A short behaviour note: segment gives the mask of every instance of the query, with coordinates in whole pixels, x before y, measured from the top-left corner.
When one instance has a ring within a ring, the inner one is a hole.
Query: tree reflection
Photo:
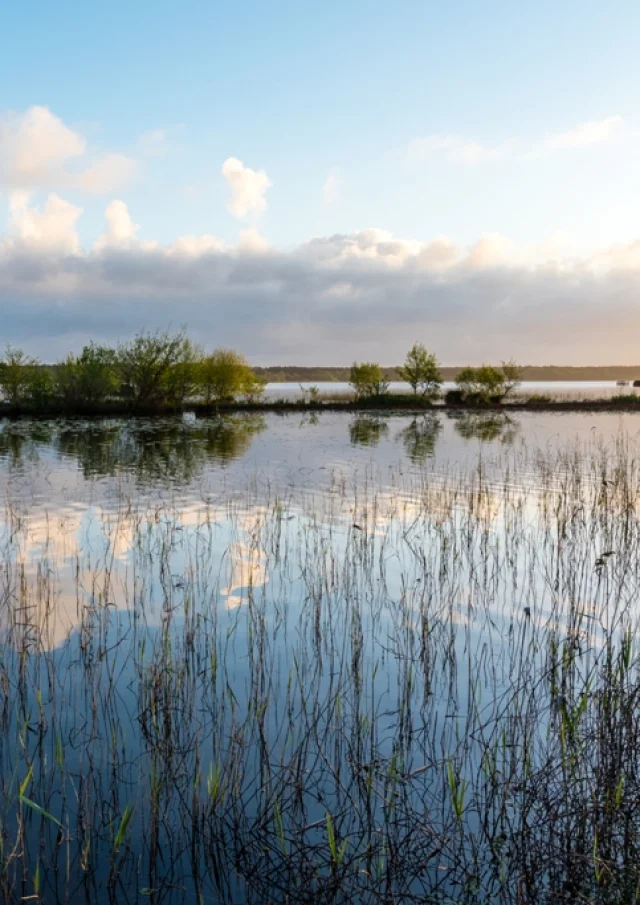
[[[28,462],[35,462],[39,457],[39,447],[50,445],[55,433],[55,423],[48,421],[17,421],[15,422],[5,422],[0,429],[0,458],[6,461],[10,470],[23,467]]]
[[[442,424],[437,415],[431,413],[423,416],[414,418],[410,424],[399,432],[398,437],[402,442],[408,458],[413,462],[421,464],[434,455],[437,439],[442,429]]]
[[[505,413],[474,413],[466,412],[462,413],[452,412],[448,416],[453,418],[456,432],[464,439],[469,440],[476,439],[482,442],[489,442],[498,441],[503,444],[508,445],[512,444],[519,432],[519,425]]]
[[[226,463],[243,455],[248,449],[255,435],[265,429],[264,417],[250,414],[188,422],[181,419],[133,419],[126,421],[64,422],[28,422],[6,423],[0,431],[0,456],[8,460],[11,467],[22,467],[30,460],[36,461],[49,447],[60,457],[75,462],[85,477],[108,477],[129,473],[142,480],[169,480],[187,483],[210,462]]]
[[[353,446],[365,446],[370,447],[377,446],[381,438],[388,434],[388,425],[385,420],[372,416],[362,415],[353,419],[349,426],[350,441]]]

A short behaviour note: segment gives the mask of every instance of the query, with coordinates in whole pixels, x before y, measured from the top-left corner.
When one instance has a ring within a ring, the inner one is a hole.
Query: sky
[[[3,9],[0,37],[0,343],[10,342],[47,361],[78,351],[88,340],[115,343],[145,330],[186,327],[206,349],[232,345],[256,364],[348,364],[361,358],[397,364],[414,341],[422,341],[445,365],[514,359],[524,364],[637,364],[640,358],[640,116],[639,4],[632,2],[450,2],[364,2],[204,4],[193,0],[101,4],[32,1]]]

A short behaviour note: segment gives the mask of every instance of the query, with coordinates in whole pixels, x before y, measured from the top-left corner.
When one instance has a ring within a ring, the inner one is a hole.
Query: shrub
[[[33,372],[39,365],[37,360],[29,357],[21,350],[7,345],[4,356],[0,363],[0,387],[8,403],[13,407],[18,407],[26,401],[29,384],[33,377]]]
[[[55,386],[53,377],[50,368],[45,366],[41,366],[28,369],[26,389],[26,400],[28,405],[37,410],[43,410],[50,406],[55,396]]]
[[[137,407],[145,407],[154,406],[166,400],[171,391],[171,375],[176,367],[188,361],[192,355],[192,346],[183,330],[174,336],[166,332],[141,332],[130,342],[119,347],[117,354],[117,362],[119,374],[124,390],[124,395],[129,396]]]
[[[460,393],[465,401],[480,403],[498,402],[504,400],[509,393],[517,386],[520,380],[520,370],[513,361],[503,363],[500,368],[489,365],[482,365],[476,368],[472,367],[464,367],[458,374],[455,379]]]
[[[361,399],[384,395],[388,390],[389,386],[388,382],[384,377],[382,369],[379,364],[371,362],[354,363],[350,370],[349,384],[353,387],[357,399]]]
[[[259,380],[243,356],[233,350],[227,349],[218,349],[201,361],[198,382],[205,402],[210,405],[212,401],[219,402],[232,402],[243,395],[251,401],[258,399],[264,392],[264,383]]]
[[[611,401],[618,404],[633,404],[637,405],[640,404],[640,396],[632,393],[625,394],[618,394],[611,397]]]
[[[553,402],[552,397],[542,394],[534,394],[527,399],[527,404],[548,404]]]
[[[397,369],[400,377],[413,388],[414,395],[420,392],[423,397],[433,399],[437,396],[442,382],[442,378],[435,355],[427,351],[424,345],[416,343],[407,355],[404,366]]]
[[[446,405],[460,405],[464,403],[464,398],[463,394],[461,390],[448,390],[445,394],[444,401]]]
[[[67,405],[78,406],[95,407],[118,392],[117,354],[115,350],[92,343],[85,347],[79,357],[70,356],[55,368],[55,381],[58,394]]]

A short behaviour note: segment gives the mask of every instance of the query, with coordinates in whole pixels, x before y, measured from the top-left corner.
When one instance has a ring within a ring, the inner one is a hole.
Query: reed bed
[[[3,902],[84,903],[633,903],[640,898],[639,656],[636,641],[640,579],[640,463],[634,443],[621,435],[616,441],[543,449],[503,446],[471,467],[434,468],[426,461],[382,475],[372,467],[355,478],[335,471],[324,488],[282,485],[263,472],[239,492],[195,503],[125,496],[48,518],[7,497],[0,538],[0,880]]]

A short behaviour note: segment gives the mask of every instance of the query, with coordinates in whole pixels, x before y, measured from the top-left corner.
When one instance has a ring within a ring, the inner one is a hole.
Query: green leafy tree
[[[385,378],[381,367],[379,364],[371,362],[364,362],[360,363],[354,362],[350,370],[349,384],[353,387],[357,399],[364,399],[383,395],[388,391],[389,383]]]
[[[4,396],[11,406],[18,407],[26,401],[30,381],[33,377],[34,369],[39,368],[39,362],[35,359],[28,357],[25,352],[7,344],[4,356],[0,362],[0,386]]]
[[[487,403],[491,401],[498,401],[504,398],[508,391],[514,387],[507,378],[503,370],[490,365],[483,365],[477,368],[469,367],[462,368],[456,377],[456,384],[465,399],[479,401]]]
[[[176,336],[166,332],[141,332],[130,342],[120,346],[117,353],[118,370],[124,393],[131,398],[135,406],[139,408],[156,406],[170,399],[172,370],[190,360],[192,353],[192,346],[183,329]]]
[[[501,367],[504,377],[504,391],[503,398],[512,393],[515,388],[519,385],[522,379],[522,368],[516,364],[514,360],[510,359],[509,361],[503,362]]]
[[[431,399],[436,398],[442,383],[442,379],[437,360],[434,354],[427,351],[424,345],[416,343],[407,355],[404,366],[398,368],[398,373],[402,379],[412,387],[414,394],[420,393],[424,398]]]
[[[206,404],[213,402],[233,402],[240,396],[245,396],[253,401],[258,398],[264,391],[264,384],[256,376],[244,357],[235,351],[228,349],[218,349],[203,359],[200,365],[199,380],[201,391]]]
[[[202,348],[189,342],[184,348],[182,358],[171,367],[167,376],[167,397],[174,405],[181,406],[198,391],[199,383],[199,377],[201,364],[204,357]]]
[[[57,391],[64,402],[70,406],[96,407],[118,392],[119,387],[117,354],[116,350],[91,343],[83,349],[81,354],[77,357],[71,355],[63,362],[56,366],[55,373]]]
[[[250,368],[247,374],[242,389],[242,394],[248,402],[255,403],[263,399],[266,389],[266,382],[257,376]]]

